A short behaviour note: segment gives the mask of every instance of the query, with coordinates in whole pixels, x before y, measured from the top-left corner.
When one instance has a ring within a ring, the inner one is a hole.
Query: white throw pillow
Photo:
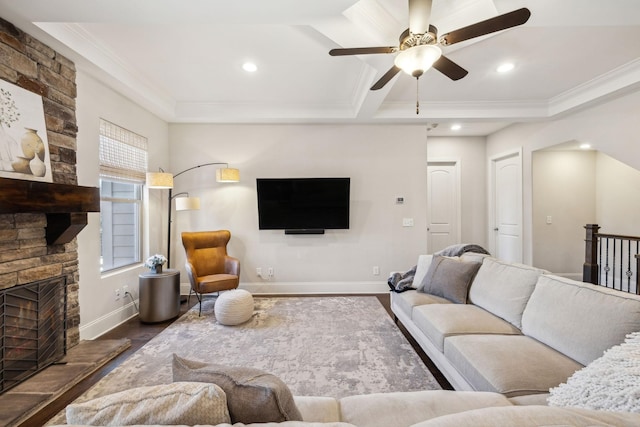
[[[110,426],[117,426],[143,424],[178,425],[217,424],[230,422],[225,393],[221,388],[214,384],[191,382],[177,382],[169,384],[136,388],[97,398],[86,402],[68,405],[66,409],[67,424]]]
[[[640,331],[628,335],[624,343],[613,347],[608,350],[600,357],[582,369],[575,372],[566,382],[550,390],[548,400],[549,406],[571,407],[596,410],[640,413]]]

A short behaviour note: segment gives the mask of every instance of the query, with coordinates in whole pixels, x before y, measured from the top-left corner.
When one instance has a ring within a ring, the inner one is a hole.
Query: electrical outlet
[[[268,271],[268,277],[273,277],[274,275],[274,271],[273,267],[268,267],[267,273]]]
[[[373,266],[373,275],[379,275],[380,273],[380,271],[379,266]]]
[[[116,290],[115,288],[115,299],[116,301],[120,299],[121,295],[121,291],[118,287]]]
[[[122,289],[123,293],[123,295],[127,295],[129,293],[129,289],[128,285],[123,285]]]
[[[262,277],[262,271],[261,267],[257,267],[256,270],[256,274],[258,277]]]

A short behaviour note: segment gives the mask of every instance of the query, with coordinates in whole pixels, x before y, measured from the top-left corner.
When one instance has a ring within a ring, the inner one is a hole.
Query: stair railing
[[[640,294],[640,278],[637,274],[640,270],[640,237],[599,233],[600,227],[596,224],[587,224],[584,228],[586,229],[585,248],[585,261],[583,267],[583,281],[630,293]]]

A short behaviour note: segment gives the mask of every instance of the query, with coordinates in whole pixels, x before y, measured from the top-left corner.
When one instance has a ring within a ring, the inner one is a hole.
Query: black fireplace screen
[[[1,332],[0,353],[0,394],[63,357],[66,351],[66,330],[65,326],[66,296],[66,281],[64,276],[13,287],[0,291],[0,328]]]

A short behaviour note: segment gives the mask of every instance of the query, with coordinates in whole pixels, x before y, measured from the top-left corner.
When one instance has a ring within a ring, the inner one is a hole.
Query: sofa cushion
[[[584,427],[606,426],[629,427],[640,425],[640,415],[575,409],[557,408],[545,406],[512,406],[510,407],[493,407],[473,410],[435,418],[415,424],[410,427],[458,427],[503,426],[533,427],[544,426],[561,426]]]
[[[451,301],[444,298],[415,291],[415,289],[401,293],[391,293],[391,301],[392,307],[396,308],[403,313],[409,318],[412,318],[414,307],[421,306],[427,304],[452,304]]]
[[[302,416],[296,406],[289,388],[280,379],[273,375],[257,369],[241,367],[234,367],[188,360],[174,354],[173,361],[173,381],[192,381],[214,383],[221,387],[226,394],[230,417],[232,422],[252,423],[259,422],[277,422],[293,420],[298,421],[302,420]]]
[[[352,424],[341,422],[316,422],[294,421],[286,421],[278,423],[274,422],[243,424],[245,423],[224,424],[220,424],[212,427],[359,427]],[[186,426],[173,426],[176,427],[188,427]],[[210,427],[208,426],[197,426],[200,427]]]
[[[294,396],[294,402],[301,414],[303,420],[313,422],[336,422],[341,421],[339,404],[338,400],[332,397],[320,396]]]
[[[481,264],[477,262],[467,262],[455,257],[449,257],[434,255],[428,270],[422,282],[417,290],[429,294],[442,297],[459,304],[465,304],[467,300],[469,287]]]
[[[556,349],[584,365],[588,364],[602,355],[605,350],[624,341],[626,335],[640,330],[640,297],[602,287],[552,275],[543,275],[539,280],[523,315],[523,333],[532,337]]]
[[[461,254],[459,258],[464,261],[471,262],[476,262],[481,263],[483,262],[485,258],[490,257],[490,255],[481,253],[473,252],[466,252],[462,254]]]
[[[523,311],[532,293],[538,278],[545,271],[529,266],[504,262],[491,257],[486,257],[483,262],[469,290],[469,301],[504,319],[520,329]]]
[[[66,424],[93,425],[99,426],[114,425],[154,424],[177,425],[182,424],[189,425],[226,423],[230,421],[225,394],[221,388],[214,384],[210,384],[191,382],[181,383],[175,383],[135,388],[93,399],[86,402],[71,404],[66,407]]]
[[[566,383],[551,389],[548,403],[552,406],[576,407],[586,409],[640,413],[640,331],[629,335],[623,344],[613,347],[605,352],[605,354],[571,376]]]
[[[444,349],[444,341],[446,337],[465,334],[492,334],[519,335],[520,331],[511,324],[479,307],[472,305],[464,304],[431,304],[415,307],[413,313],[413,320],[415,324],[442,353]]]
[[[423,280],[431,263],[432,259],[432,255],[419,255],[416,267],[416,271],[414,275],[414,278],[412,286],[415,290],[419,287]]]
[[[425,391],[385,393],[350,396],[340,399],[340,404],[343,421],[359,426],[376,427],[408,427],[415,423],[426,419],[448,414],[489,406],[510,406],[510,402],[504,396],[494,393],[462,392],[439,390]]]
[[[578,363],[530,337],[519,335],[459,335],[446,338],[444,345],[444,355],[455,368],[475,390],[498,392],[509,397],[548,392],[549,388],[557,386],[583,366]]]

